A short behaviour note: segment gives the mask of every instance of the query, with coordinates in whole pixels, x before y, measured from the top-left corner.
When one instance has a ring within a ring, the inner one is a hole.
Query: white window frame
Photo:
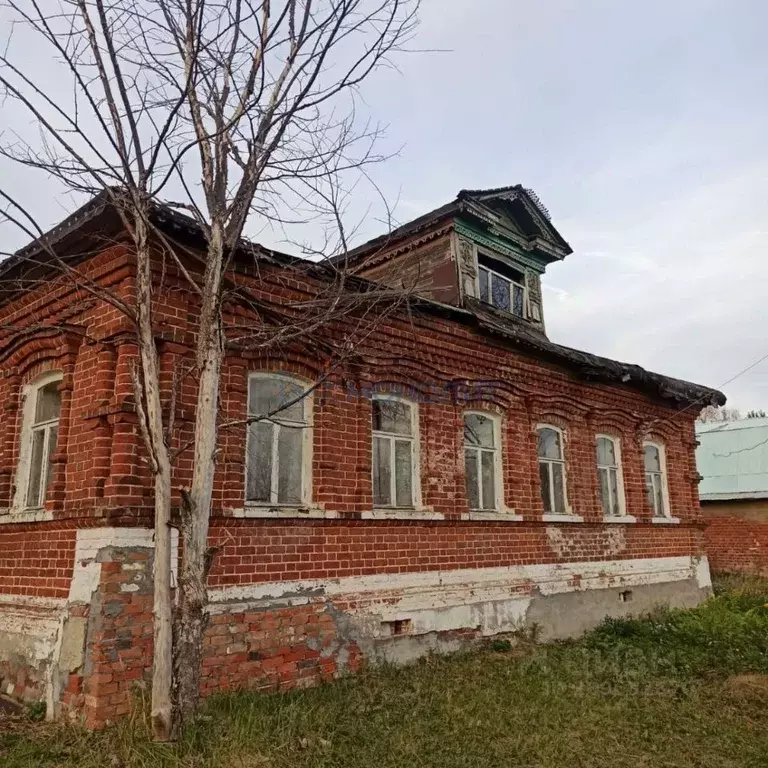
[[[484,270],[489,273],[489,299],[492,298],[492,280],[491,275],[495,275],[500,278],[511,284],[522,288],[523,292],[523,310],[522,319],[530,319],[530,314],[529,299],[527,282],[520,283],[487,266],[480,264],[479,259],[480,253],[478,252],[477,272],[476,283],[476,295],[481,301],[480,282],[480,270]],[[510,309],[506,310],[496,306],[492,301],[484,302],[502,311],[517,317],[512,308],[513,304],[513,293],[510,287]]]
[[[598,496],[601,503],[601,508],[604,517],[613,519],[626,517],[626,503],[622,463],[621,442],[620,438],[610,434],[604,433],[597,433],[595,437],[595,453],[597,461],[597,441],[601,439],[609,440],[613,445],[616,464],[613,466],[597,464]],[[601,470],[610,470],[615,469],[617,476],[618,510],[618,514],[606,513],[602,505],[600,478]]]
[[[279,424],[299,426],[303,429],[302,440],[302,459],[301,498],[299,503],[277,501],[277,481],[280,466],[277,457],[279,440],[276,431],[272,445],[272,473],[270,485],[270,501],[264,501],[244,499],[246,507],[293,508],[309,506],[312,499],[312,469],[314,401],[313,392],[308,392],[301,401],[304,409],[304,422],[281,418],[279,413],[265,421],[271,421],[279,431]],[[246,412],[250,417],[250,382],[255,379],[281,379],[298,385],[307,390],[312,386],[306,381],[291,374],[269,371],[249,372],[247,385]],[[246,429],[246,446],[243,493],[247,495],[251,436],[250,438],[250,423]]]
[[[371,422],[371,467],[372,497],[374,484],[373,445],[375,438],[386,438],[390,440],[390,465],[392,469],[390,480],[390,496],[392,503],[388,505],[373,503],[373,508],[380,510],[416,510],[421,509],[420,445],[420,424],[418,403],[411,399],[402,396],[386,393],[377,393],[372,396],[372,401],[391,401],[401,402],[410,406],[412,418],[411,453],[411,475],[412,505],[404,507],[396,505],[396,487],[395,460],[394,453],[396,440],[407,440],[406,436],[372,429],[372,418]]]
[[[41,476],[41,485],[42,503],[35,505],[27,505],[28,488],[31,477],[31,461],[33,438],[33,431],[43,428],[47,431],[55,424],[60,426],[61,418],[61,410],[58,419],[36,425],[34,421],[38,391],[54,382],[61,382],[63,378],[63,373],[59,371],[43,374],[24,386],[22,393],[23,401],[21,425],[19,459],[17,466],[14,497],[12,507],[13,512],[21,513],[45,509],[45,491],[48,481],[48,475]],[[43,470],[48,466],[48,439],[45,439],[42,463]]]
[[[464,429],[464,421],[466,416],[473,415],[482,416],[489,419],[492,424],[494,445],[492,449],[468,444],[464,441],[462,431],[462,440],[465,457],[467,449],[476,452],[478,463],[478,496],[482,504],[482,480],[481,465],[479,457],[482,452],[494,452],[494,509],[481,508],[470,508],[470,512],[492,513],[504,511],[503,486],[502,470],[503,472],[501,429],[501,419],[497,414],[480,410],[466,410],[462,416],[462,428]],[[465,475],[465,488],[468,480]],[[469,497],[468,488],[466,488],[468,500]]]
[[[655,506],[651,506],[652,514],[654,520],[658,520],[673,519],[671,514],[668,490],[668,477],[665,445],[661,442],[654,440],[643,440],[643,490],[646,501],[646,506],[648,504],[647,489],[647,475],[652,474],[660,477],[663,507],[661,514],[656,514]],[[646,471],[645,464],[645,447],[652,446],[658,450],[660,466],[661,469],[659,473],[650,473]]]
[[[554,486],[551,465],[548,470],[550,483],[550,503],[551,511],[544,510],[544,515],[545,519],[558,519],[570,516],[572,511],[569,503],[568,494],[568,473],[566,461],[566,449],[565,430],[555,425],[548,423],[538,423],[535,428],[536,442],[536,447],[537,469],[542,461],[550,465],[556,463],[562,464],[563,470],[563,502],[564,512],[561,513],[554,511]],[[543,458],[538,455],[538,432],[542,429],[550,429],[560,434],[561,460]],[[540,485],[540,475],[538,472],[537,475]]]

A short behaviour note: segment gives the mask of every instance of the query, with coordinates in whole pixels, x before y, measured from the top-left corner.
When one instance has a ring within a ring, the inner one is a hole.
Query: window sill
[[[10,508],[0,509],[0,525],[7,524],[37,522],[52,521],[54,517],[53,511],[41,508],[37,509],[29,509],[21,511],[14,511]]]
[[[584,522],[584,518],[581,516],[573,514],[544,514],[541,519],[545,522],[552,523],[556,522],[563,523],[580,523]]]
[[[474,510],[461,514],[461,520],[468,521],[503,522],[523,522],[523,516],[510,511]]]
[[[261,519],[337,519],[340,514],[336,511],[331,511],[316,507],[300,507],[247,504],[244,508],[232,509],[232,515],[238,518]]]
[[[653,517],[650,521],[654,524],[678,524],[681,522],[679,518],[673,517]]]
[[[636,523],[636,517],[629,515],[619,515],[615,516],[604,516],[602,520],[606,523],[629,524]]]
[[[390,519],[399,520],[445,520],[444,514],[427,509],[387,508],[381,508],[361,512],[360,519],[367,520],[386,520]]]

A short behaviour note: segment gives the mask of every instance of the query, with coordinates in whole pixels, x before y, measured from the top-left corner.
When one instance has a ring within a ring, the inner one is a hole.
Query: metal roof
[[[696,425],[697,438],[700,444],[696,451],[697,468],[703,479],[699,487],[700,498],[705,501],[737,499],[755,499],[768,498],[768,418],[755,418],[728,422],[715,422]]]

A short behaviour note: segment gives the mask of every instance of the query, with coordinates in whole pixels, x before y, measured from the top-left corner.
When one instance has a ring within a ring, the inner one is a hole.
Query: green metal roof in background
[[[735,499],[768,498],[768,418],[755,418],[729,422],[697,423],[696,434],[700,444],[696,451],[697,468],[703,479],[698,487],[701,500],[708,501]]]

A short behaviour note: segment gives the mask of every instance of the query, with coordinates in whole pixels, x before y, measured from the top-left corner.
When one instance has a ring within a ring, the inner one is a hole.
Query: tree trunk
[[[171,490],[170,465],[166,470],[158,472],[155,478],[155,546],[153,611],[154,619],[154,646],[151,713],[153,738],[158,741],[167,741],[171,739],[173,726],[172,707],[172,645],[173,639],[172,624],[171,573]]]
[[[223,351],[219,312],[220,292],[220,274],[223,257],[223,236],[214,226],[209,244],[198,340],[198,364],[200,373],[196,412],[193,474],[191,487],[183,497],[181,526],[184,548],[180,571],[174,654],[176,728],[181,728],[195,713],[199,700],[203,637],[207,623],[207,576],[210,565],[210,557],[207,544],[215,463],[219,390]]]
[[[140,416],[140,425],[148,450],[154,475],[155,505],[155,544],[153,613],[154,637],[151,716],[153,738],[157,741],[169,741],[172,735],[173,720],[172,701],[172,647],[173,639],[171,577],[171,472],[170,457],[164,436],[158,355],[152,323],[152,267],[147,224],[144,211],[138,205],[134,223],[137,265],[136,303],[139,353],[141,366],[135,382],[137,410]]]

